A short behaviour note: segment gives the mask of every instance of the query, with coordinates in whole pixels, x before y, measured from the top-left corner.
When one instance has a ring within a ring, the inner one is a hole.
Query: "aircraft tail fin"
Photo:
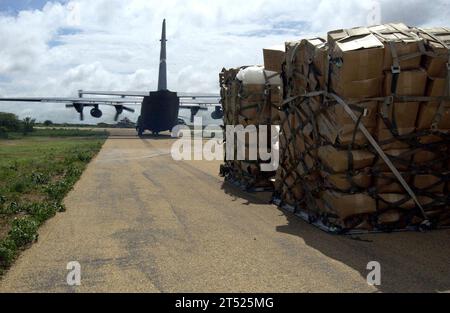
[[[162,26],[161,44],[160,59],[159,69],[158,86],[158,91],[163,90],[167,90],[167,75],[166,54],[166,21],[164,18]]]

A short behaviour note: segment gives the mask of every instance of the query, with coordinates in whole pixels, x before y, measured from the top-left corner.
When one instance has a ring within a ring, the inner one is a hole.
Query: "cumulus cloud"
[[[401,21],[414,26],[444,26],[450,13],[446,0],[431,1],[419,0],[380,1],[376,0],[286,0],[282,2],[275,0],[182,1],[132,0],[75,0],[58,2],[49,1],[43,8],[12,13],[0,11],[0,96],[75,96],[78,89],[152,90],[156,88],[158,67],[160,30],[162,19],[167,18],[168,52],[168,84],[170,89],[178,91],[189,91],[218,92],[218,74],[221,68],[262,63],[262,48],[292,40],[315,36],[324,36],[328,30],[365,25],[378,18],[383,22]],[[58,121],[77,121],[77,115],[59,105],[45,104],[9,104],[0,104],[0,111],[11,111],[21,116],[30,115],[42,120],[47,119]],[[113,112],[106,109],[104,121],[112,121]],[[99,122],[88,118],[87,122]],[[137,118],[138,112],[131,117]]]

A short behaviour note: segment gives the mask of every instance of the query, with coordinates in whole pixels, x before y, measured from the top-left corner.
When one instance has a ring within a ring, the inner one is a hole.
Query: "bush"
[[[29,217],[19,218],[15,219],[12,223],[12,228],[9,233],[9,238],[14,241],[14,242],[17,247],[21,247],[36,240],[37,238],[37,234],[38,224],[33,218]]]
[[[30,205],[26,208],[26,212],[33,217],[40,226],[43,223],[48,219],[56,214],[56,212],[61,211],[61,209],[62,205],[61,205],[56,202],[46,202],[42,203],[34,203]]]
[[[31,181],[35,184],[40,185],[48,183],[50,179],[49,176],[49,175],[38,172],[33,172],[31,175]]]
[[[8,131],[6,127],[2,126],[0,126],[0,139],[8,139]]]
[[[6,239],[0,242],[0,265],[5,266],[7,266],[6,267],[11,265],[16,255],[17,247],[14,241],[10,239]]]
[[[29,118],[31,117],[26,117],[22,122],[22,130],[24,135],[25,135],[34,131],[35,119]]]

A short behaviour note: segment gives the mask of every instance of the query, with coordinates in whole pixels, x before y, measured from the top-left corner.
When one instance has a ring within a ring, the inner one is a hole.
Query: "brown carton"
[[[410,147],[407,141],[402,138],[398,140],[395,138],[390,129],[386,128],[382,125],[377,129],[376,136],[379,144],[383,150],[398,149],[406,149]],[[406,136],[412,134],[416,128],[400,128],[396,130],[400,136]]]
[[[400,171],[407,171],[409,166],[411,162],[411,149],[393,149],[385,151],[385,153],[396,168]],[[379,158],[374,167],[377,171],[384,172],[390,172],[389,168],[381,158]]]
[[[399,58],[403,57],[406,59],[399,60],[400,70],[419,69],[421,64],[420,44],[423,44],[423,39],[414,34],[409,27],[402,23],[389,23],[391,24],[386,24],[369,27],[369,30],[375,33],[378,38],[382,41],[385,47],[384,54],[384,62],[383,69],[387,71],[390,70],[393,65],[393,60],[391,46],[392,42],[396,53]]]
[[[389,207],[393,207],[402,209],[407,210],[413,209],[416,205],[414,201],[406,194],[398,193],[385,193],[383,194],[379,194],[380,199],[381,198],[378,202],[378,206],[379,210],[384,210],[388,208]]]
[[[448,72],[446,65],[449,59],[449,52],[448,48],[450,45],[450,28],[430,28],[426,29],[418,29],[418,35],[425,40],[427,50],[435,55],[429,56],[425,56],[424,61],[424,67],[430,77],[446,77]],[[446,46],[441,43],[443,42]]]
[[[397,209],[391,209],[387,211],[380,214],[377,219],[379,224],[385,224],[394,223],[399,221],[402,215],[400,211]]]
[[[420,130],[426,129],[430,129],[439,107],[439,102],[426,102],[421,105],[417,127]],[[444,105],[445,105],[443,113],[439,123],[437,124],[437,128],[441,130],[450,130],[450,102],[445,102]]]
[[[324,179],[326,185],[334,189],[337,189],[342,191],[346,191],[351,189],[355,185],[361,188],[369,188],[371,183],[371,177],[369,174],[362,172],[358,173],[351,177],[351,181],[346,174],[329,174],[325,172],[321,172],[322,176]],[[354,185],[351,184],[352,181]]]
[[[272,71],[276,72],[281,73],[282,69],[282,65],[285,60],[285,46],[283,45],[278,45],[280,46],[275,46],[263,49],[264,66],[266,70]]]
[[[334,173],[340,173],[344,172],[348,170],[349,162],[348,160],[349,152],[346,150],[338,150],[331,146],[323,146],[318,148],[318,155],[320,159],[326,167],[330,168]],[[353,157],[353,169],[361,169],[366,167],[371,166],[375,158],[373,154],[365,150],[352,150],[351,153]]]
[[[329,107],[317,116],[317,121],[319,133],[333,143],[348,144],[352,142],[356,124],[351,118],[341,105],[337,104]],[[367,101],[361,103],[355,104],[352,106],[357,107],[362,111],[353,110],[356,116],[360,116],[362,114],[361,122],[369,131],[373,136],[377,123],[378,102],[374,101]],[[367,139],[359,129],[357,129],[354,143],[360,145],[367,143]]]
[[[384,114],[391,123],[395,125],[398,129],[403,129],[414,128],[418,113],[420,104],[419,102],[394,102],[386,107],[380,104],[380,113]],[[385,123],[380,118],[380,128],[386,128]]]
[[[384,52],[384,46],[382,42],[372,34],[371,34],[367,28],[356,28],[352,29],[332,31],[328,33],[328,39],[331,61],[331,71],[336,74],[338,79],[345,82],[371,79],[381,77],[382,73]]]
[[[328,48],[326,40],[322,38],[314,38],[312,39],[303,40],[302,43],[305,47],[305,51],[303,63],[305,67],[306,65],[305,73],[309,73],[308,76],[309,81],[308,83],[309,87],[308,91],[321,90],[325,89],[325,84],[326,74],[328,62]]]
[[[321,198],[324,202],[330,212],[335,214],[341,219],[345,219],[349,217],[354,215],[376,213],[376,202],[373,198],[368,195],[363,193],[357,194],[350,194],[342,193],[331,191],[325,191],[321,193]]]
[[[382,87],[383,79],[381,76],[379,77],[361,80],[352,81],[348,81],[342,80],[340,76],[335,73],[331,73],[331,87],[334,92],[342,98],[351,99],[355,99],[375,97],[381,96],[382,92]]]
[[[382,172],[384,173],[380,173],[380,175],[376,177],[375,181],[375,185],[378,193],[402,193],[404,192],[404,188],[403,188],[398,180],[392,172]],[[410,179],[410,175],[404,174],[406,173],[401,173],[402,176],[408,183]]]
[[[424,70],[420,69],[420,70],[401,71],[398,78],[396,90],[396,94],[400,96],[424,96],[425,92],[426,85],[427,79],[427,74]],[[388,96],[391,95],[392,73],[390,72],[386,72],[384,87],[384,96]]]
[[[434,100],[429,101],[421,104],[419,115],[417,122],[418,129],[427,129],[431,128],[434,119],[438,110],[440,103]],[[429,78],[428,81],[426,95],[431,97],[444,96],[447,80],[444,78]],[[442,116],[436,128],[444,130],[450,129],[450,101],[445,101],[440,105],[444,105],[443,106]]]
[[[442,193],[444,189],[444,183],[440,178],[433,175],[417,175],[414,177],[414,181],[413,185],[414,187],[428,192],[437,193]]]
[[[435,152],[419,148],[413,151],[413,163],[417,166],[421,166],[425,165],[426,166],[430,165],[431,162],[438,159],[440,155]],[[441,167],[442,166],[438,164],[434,165],[437,167]]]
[[[285,72],[286,77],[288,81],[285,87],[287,93],[284,97],[290,97],[305,94],[307,86],[307,82],[305,78],[305,72],[303,67],[305,56],[305,48],[300,41],[294,41],[290,42],[285,42],[285,52],[286,50],[285,59],[286,63]]]

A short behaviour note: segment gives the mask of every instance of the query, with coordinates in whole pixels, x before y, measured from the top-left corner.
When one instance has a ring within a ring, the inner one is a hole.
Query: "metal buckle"
[[[400,66],[393,66],[395,65],[391,66],[391,72],[394,74],[400,74],[401,71]]]

